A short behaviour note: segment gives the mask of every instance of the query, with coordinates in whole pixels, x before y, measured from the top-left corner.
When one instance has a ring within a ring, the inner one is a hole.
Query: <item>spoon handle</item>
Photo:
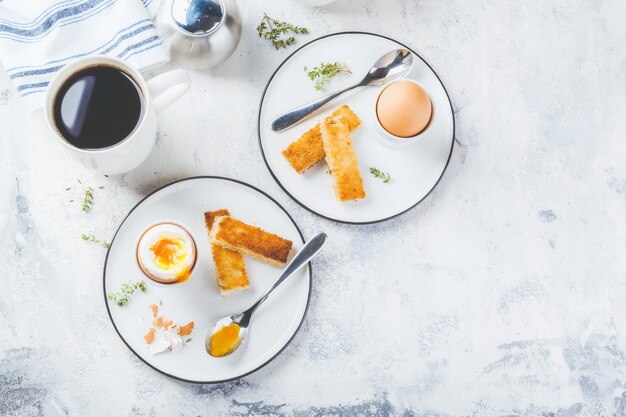
[[[356,84],[332,94],[326,96],[290,111],[275,119],[271,125],[272,130],[277,132],[288,128],[316,113],[324,106],[346,92],[363,85],[363,82]]]
[[[275,281],[265,292],[254,305],[249,308],[250,315],[255,310],[266,300],[270,293],[276,289],[280,284],[306,264],[321,250],[327,239],[327,235],[323,232],[319,232],[309,239],[286,267]]]

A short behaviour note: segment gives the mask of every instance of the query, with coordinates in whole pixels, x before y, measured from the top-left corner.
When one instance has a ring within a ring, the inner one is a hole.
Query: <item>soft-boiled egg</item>
[[[142,271],[152,280],[163,283],[181,282],[188,279],[195,264],[196,258],[196,248],[192,236],[182,227],[173,223],[159,223],[148,228],[140,238],[137,247],[137,261]]]
[[[408,80],[401,80],[392,83],[382,90],[378,98],[376,105],[376,115],[382,127],[390,134],[402,138],[409,138],[417,135],[425,129],[430,121],[432,113],[432,105],[429,96],[418,83]]]

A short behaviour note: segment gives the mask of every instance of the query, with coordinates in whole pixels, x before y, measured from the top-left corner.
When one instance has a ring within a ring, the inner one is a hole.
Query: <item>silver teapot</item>
[[[242,26],[241,16],[237,5],[236,0],[163,0],[155,18],[155,25],[165,48],[171,58],[184,67],[197,70],[211,68],[224,62],[233,54],[241,38]]]

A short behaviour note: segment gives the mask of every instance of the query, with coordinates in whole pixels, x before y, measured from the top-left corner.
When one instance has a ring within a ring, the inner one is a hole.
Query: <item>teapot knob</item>
[[[218,0],[173,0],[172,7],[172,17],[174,21],[179,27],[188,32],[194,34],[207,34],[215,30],[221,23],[225,15],[224,4]]]
[[[234,52],[241,38],[242,30],[242,21],[238,5],[236,0],[162,0],[157,14],[154,21],[164,48],[172,60],[177,61],[181,66],[191,69],[199,70],[214,67],[226,61]]]

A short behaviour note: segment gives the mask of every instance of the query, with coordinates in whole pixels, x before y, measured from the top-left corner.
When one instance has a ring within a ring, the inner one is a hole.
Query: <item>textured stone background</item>
[[[626,128],[626,5],[619,0],[485,1],[441,0],[397,1],[340,0],[328,7],[311,9],[286,1],[243,1],[245,24],[243,41],[233,58],[214,71],[193,74],[194,90],[162,115],[158,147],[139,171],[108,179],[79,166],[47,137],[40,114],[29,115],[4,73],[0,77],[0,394],[0,416],[143,416],[254,415],[549,416],[626,415]],[[331,236],[329,247],[316,262],[312,303],[302,330],[283,355],[262,370],[240,381],[215,386],[180,383],[158,374],[136,359],[115,334],[102,301],[101,273],[105,250],[80,239],[81,231],[109,239],[128,210],[145,194],[172,180],[203,173],[230,176],[264,189],[286,207],[307,235],[323,229]],[[313,33],[298,42],[339,30],[367,30],[394,37],[416,49],[440,75],[451,96],[456,114],[458,145],[441,185],[422,205],[396,220],[375,226],[351,227],[320,220],[291,201],[270,177],[258,150],[255,126],[260,95],[269,76],[290,51],[275,51],[256,37],[254,29],[263,12],[310,27]],[[78,200],[86,185],[97,186],[93,212],[81,214]]]

